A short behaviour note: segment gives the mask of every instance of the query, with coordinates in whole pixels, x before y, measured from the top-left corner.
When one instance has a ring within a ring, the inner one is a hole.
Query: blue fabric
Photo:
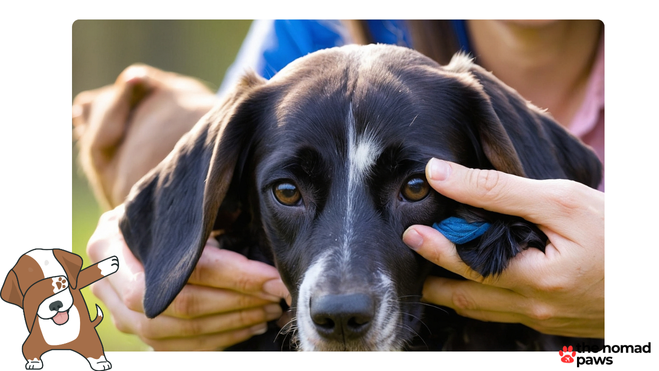
[[[275,75],[281,69],[294,60],[315,51],[345,44],[344,34],[347,32],[339,21],[325,20],[274,20],[273,28],[264,41],[263,52],[263,71],[256,71],[268,79]]]
[[[451,22],[454,31],[459,42],[461,51],[470,54],[474,56],[473,50],[472,50],[466,22],[465,20],[452,20]]]
[[[411,47],[411,39],[404,20],[368,20],[367,23],[369,32],[375,43],[391,44],[400,46]]]
[[[491,224],[484,222],[478,222],[470,223],[463,219],[456,217],[450,217],[438,223],[433,224],[433,227],[444,235],[448,239],[456,245],[467,243],[483,235],[489,228]]]
[[[347,28],[338,20],[274,20],[271,29],[263,41],[261,58],[263,63],[259,63],[261,70],[255,72],[268,79],[275,75],[281,69],[294,60],[315,51],[342,45],[349,43],[350,38]],[[411,47],[411,37],[404,20],[368,20],[367,22],[370,34],[375,42],[402,46]],[[462,20],[454,20],[452,24],[462,50],[468,53],[472,53],[466,22]]]

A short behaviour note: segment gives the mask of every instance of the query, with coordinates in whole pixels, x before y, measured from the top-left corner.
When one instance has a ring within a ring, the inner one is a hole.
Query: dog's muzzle
[[[396,350],[401,347],[397,342],[396,329],[400,327],[400,309],[396,299],[394,284],[388,275],[378,270],[370,279],[359,284],[355,284],[354,278],[347,275],[337,281],[328,280],[329,272],[335,272],[330,263],[330,259],[326,256],[317,260],[306,273],[299,290],[296,313],[297,325],[297,338],[300,349],[305,351],[314,350],[356,351],[379,350]]]
[[[39,307],[46,297],[48,298],[60,293],[69,288],[69,284],[65,276],[57,276],[55,277],[49,277],[39,281],[32,285],[26,292],[24,296],[23,303],[24,312],[30,332],[34,321],[38,313]],[[68,320],[68,312],[58,312],[65,305],[60,301],[55,301],[49,305],[49,309],[54,312],[57,312],[52,319],[58,325],[65,324]],[[57,302],[60,305],[57,309]]]

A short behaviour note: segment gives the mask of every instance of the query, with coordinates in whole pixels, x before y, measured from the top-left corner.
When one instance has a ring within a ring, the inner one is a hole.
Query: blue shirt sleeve
[[[217,95],[221,95],[237,82],[239,78],[247,69],[251,69],[268,80],[292,61],[315,51],[351,43],[352,39],[345,25],[338,20],[256,20],[252,26],[234,64],[230,67]],[[367,20],[369,31],[374,42],[412,47],[411,38],[404,20]],[[453,25],[463,50],[471,52],[465,21],[453,21]]]
[[[263,48],[261,70],[257,71],[261,76],[269,79],[285,66],[294,60],[315,51],[346,44],[350,39],[346,29],[339,21],[327,20],[275,20],[272,24],[272,29],[264,41]]]

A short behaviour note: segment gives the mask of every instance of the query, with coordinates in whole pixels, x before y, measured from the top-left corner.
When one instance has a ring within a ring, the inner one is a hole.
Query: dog
[[[21,256],[16,264],[8,274],[2,287],[1,296],[3,301],[22,307],[29,335],[23,345],[23,354],[27,362],[26,369],[40,369],[44,366],[41,358],[43,354],[51,350],[62,349],[72,350],[85,357],[93,370],[109,370],[112,364],[105,358],[103,347],[95,328],[102,320],[103,314],[100,307],[96,304],[97,316],[94,321],[90,321],[89,312],[80,290],[94,282],[116,272],[118,268],[118,257],[111,257],[81,270],[82,257],[62,249],[34,249]]]
[[[566,178],[595,188],[602,178],[602,166],[593,151],[567,132],[548,115],[524,99],[465,55],[459,54],[445,67],[408,48],[386,45],[350,46],[321,50],[294,61],[268,81],[249,72],[217,108],[212,110],[178,142],[173,151],[130,190],[120,228],[130,249],[144,265],[146,284],[144,307],[148,318],[161,314],[185,285],[211,233],[217,234],[221,247],[276,266],[292,297],[292,320],[287,336],[277,336],[278,327],[231,349],[361,350],[466,349],[491,350],[530,349],[559,349],[565,339],[543,335],[523,326],[486,323],[459,317],[449,309],[425,312],[420,300],[423,283],[428,275],[452,276],[411,251],[400,239],[410,224],[431,224],[454,216],[470,222],[488,222],[490,227],[481,238],[456,246],[463,261],[485,276],[500,274],[513,256],[525,248],[544,249],[548,238],[534,225],[518,217],[497,214],[457,203],[433,191],[425,179],[425,165],[433,157],[453,161],[472,168],[493,169],[531,178]]]

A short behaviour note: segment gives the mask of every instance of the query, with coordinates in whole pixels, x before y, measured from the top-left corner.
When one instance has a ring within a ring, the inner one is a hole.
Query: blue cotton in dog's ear
[[[469,242],[483,235],[489,228],[490,224],[486,222],[477,222],[469,223],[464,219],[456,217],[450,217],[440,222],[433,224],[433,228],[437,230],[445,236],[450,241],[457,245]]]

